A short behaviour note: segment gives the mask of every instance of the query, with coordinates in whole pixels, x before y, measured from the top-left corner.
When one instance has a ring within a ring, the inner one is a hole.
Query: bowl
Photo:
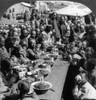
[[[44,81],[40,81],[36,82],[33,82],[32,84],[33,88],[37,95],[38,93],[38,95],[41,94],[45,94],[48,90],[52,88],[52,84],[50,82]]]
[[[48,57],[50,58],[54,58],[54,60],[56,60],[58,56],[57,54],[49,54]]]
[[[51,71],[52,70],[45,69],[41,69],[39,70],[40,72],[44,77],[44,78],[48,76]]]
[[[50,57],[57,57],[58,55],[53,53],[48,55]]]
[[[51,52],[53,47],[51,46],[47,48],[47,52]]]
[[[42,75],[44,76],[44,78],[48,76],[49,74],[50,72],[51,74],[51,69],[49,68],[44,69],[40,68],[35,71],[39,73],[38,74],[37,76]]]
[[[57,52],[58,54],[58,48],[53,48],[52,50],[53,52]]]
[[[40,63],[42,64],[38,65],[38,68],[47,68],[48,64],[46,63]]]
[[[50,60],[45,60],[41,63],[49,65],[52,67],[54,63],[54,61]]]
[[[46,60],[51,60],[50,56],[49,58],[47,54],[47,57],[43,59]]]

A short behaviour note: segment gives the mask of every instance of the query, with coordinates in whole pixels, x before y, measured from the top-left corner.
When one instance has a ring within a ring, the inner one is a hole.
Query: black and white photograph
[[[96,100],[96,0],[60,0],[62,1],[56,0],[27,0],[0,0],[0,100]]]

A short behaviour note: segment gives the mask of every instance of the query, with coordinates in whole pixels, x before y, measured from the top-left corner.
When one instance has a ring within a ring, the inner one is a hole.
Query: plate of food
[[[39,82],[34,82],[31,84],[33,88],[37,95],[38,94],[43,94],[47,92],[48,90],[52,88],[52,84],[50,82],[44,81],[37,81]]]

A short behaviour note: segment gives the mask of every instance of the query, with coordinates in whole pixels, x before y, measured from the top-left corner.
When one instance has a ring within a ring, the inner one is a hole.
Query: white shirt
[[[81,100],[86,99],[96,99],[96,91],[94,87],[88,82],[87,82],[79,89],[78,89],[77,93],[76,97],[77,95],[77,99]],[[77,90],[77,89],[76,88],[76,90]]]

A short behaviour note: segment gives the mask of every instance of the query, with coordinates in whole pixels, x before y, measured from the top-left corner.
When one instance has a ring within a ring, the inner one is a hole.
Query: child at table
[[[30,90],[30,83],[28,81],[24,80],[22,81],[18,84],[19,94],[20,92],[19,96],[20,94],[20,100],[39,100],[38,97],[34,91]]]
[[[33,89],[30,89],[30,83],[27,80],[21,80],[21,81],[19,81],[18,83],[14,84],[14,86],[11,88],[10,92],[9,92],[3,95],[2,98],[4,98],[2,100],[39,100],[38,97],[35,92],[33,91]],[[5,97],[4,96],[5,96]],[[0,100],[1,100],[1,99]]]

